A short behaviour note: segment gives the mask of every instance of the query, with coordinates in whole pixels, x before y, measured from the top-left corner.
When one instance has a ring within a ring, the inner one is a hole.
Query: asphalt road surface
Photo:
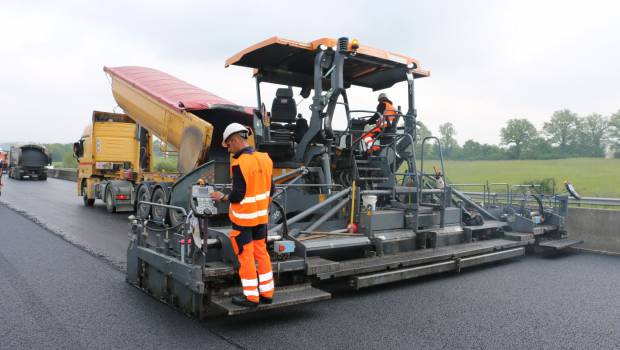
[[[85,207],[82,202],[82,198],[77,196],[76,182],[49,178],[45,181],[22,181],[8,178],[5,174],[3,178],[4,186],[0,198],[0,202],[18,211],[69,241],[88,250],[92,253],[102,257],[121,268],[125,267],[129,228],[127,218],[130,213],[108,213],[102,201],[97,200],[94,207]]]
[[[460,274],[451,273],[354,292],[338,291],[332,300],[262,313],[197,322],[162,304],[125,283],[123,273],[113,265],[54,234],[5,206],[0,205],[0,349],[27,348],[184,348],[331,349],[377,348],[382,349],[442,348],[533,349],[620,349],[620,258],[586,253],[527,257],[485,267],[470,269]],[[93,235],[115,217],[97,210],[101,218],[87,226]],[[56,216],[58,226],[65,226],[81,210],[78,204],[67,209],[73,216]],[[44,184],[33,183],[34,194]],[[63,185],[50,180],[49,187]],[[52,212],[63,212],[51,204]]]

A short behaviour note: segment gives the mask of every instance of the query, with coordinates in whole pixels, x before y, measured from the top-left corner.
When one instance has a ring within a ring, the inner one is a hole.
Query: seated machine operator
[[[372,129],[363,135],[363,140],[366,145],[369,154],[380,150],[380,146],[375,141],[377,137],[382,131],[391,126],[397,114],[392,102],[384,92],[378,95],[378,104],[376,109],[377,113],[367,121],[367,125],[376,125]]]

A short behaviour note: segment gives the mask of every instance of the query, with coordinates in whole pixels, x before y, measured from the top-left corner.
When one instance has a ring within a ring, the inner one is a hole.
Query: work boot
[[[273,298],[266,297],[262,296],[260,296],[260,303],[267,304],[272,304],[273,302]]]
[[[240,295],[236,296],[232,296],[232,303],[238,306],[245,307],[256,307],[260,304],[256,302],[253,302],[247,299],[246,296]]]

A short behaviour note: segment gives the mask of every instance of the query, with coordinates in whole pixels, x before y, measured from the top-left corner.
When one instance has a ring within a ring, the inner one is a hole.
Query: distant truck
[[[43,145],[27,144],[25,145],[11,147],[9,155],[9,170],[8,168],[9,177],[20,180],[25,179],[30,179],[47,180],[47,166],[51,165],[52,159],[50,154]]]
[[[1,150],[0,151],[0,172],[5,172],[8,168],[8,152]]]
[[[153,147],[151,134],[145,129],[139,126],[135,121],[125,114],[94,111],[92,117],[92,123],[86,127],[79,141],[74,144],[73,149],[74,155],[78,161],[77,187],[78,195],[82,196],[85,206],[93,206],[96,199],[103,200],[108,212],[123,212],[134,211],[137,200],[162,202],[167,199],[166,195],[169,187],[180,175],[173,173],[165,173],[153,172]]]

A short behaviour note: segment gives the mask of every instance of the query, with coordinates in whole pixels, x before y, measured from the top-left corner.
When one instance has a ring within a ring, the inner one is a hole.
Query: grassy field
[[[584,158],[574,158],[570,159],[550,160],[522,160],[500,161],[445,161],[446,175],[449,183],[485,183],[488,179],[489,183],[500,182],[506,182],[512,184],[521,184],[528,181],[534,181],[549,178],[554,178],[556,182],[556,191],[563,191],[563,182],[567,180],[572,183],[580,194],[584,196],[603,197],[620,197],[620,159]],[[438,161],[429,161],[425,163],[425,172],[429,172],[433,165],[437,165]],[[481,191],[481,189],[470,188],[471,191]]]
[[[566,180],[570,181],[581,195],[596,197],[620,197],[620,159],[584,158],[573,158],[571,159],[549,160],[521,160],[499,161],[446,161],[446,174],[449,183],[466,183],[505,182],[512,184],[521,184],[531,181],[538,181],[549,178],[556,179],[556,192],[563,192],[563,182]],[[165,158],[156,157],[155,164],[171,172],[176,171],[176,157]],[[425,163],[425,172],[431,172],[433,165],[438,166],[439,162],[431,160]],[[481,191],[481,188],[461,188],[464,190]],[[54,162],[55,166],[62,167],[62,162]],[[499,191],[500,186],[492,190]]]

